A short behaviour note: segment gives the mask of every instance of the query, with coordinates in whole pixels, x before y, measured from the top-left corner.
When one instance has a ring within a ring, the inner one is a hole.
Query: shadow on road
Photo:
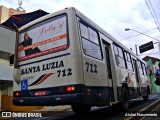
[[[60,119],[63,120],[81,120],[85,119],[92,120],[107,120],[105,119],[109,120],[111,119],[113,120],[113,118],[119,120],[124,119],[125,115],[126,112],[122,111],[120,104],[117,105],[113,105],[112,107],[105,107],[98,109],[94,110],[93,109],[90,113],[81,115],[75,114],[71,116],[66,117],[65,119]],[[132,111],[136,112],[135,108],[138,108],[136,107],[144,103],[144,101],[142,100],[138,100],[130,102],[130,111],[127,112],[134,112]]]

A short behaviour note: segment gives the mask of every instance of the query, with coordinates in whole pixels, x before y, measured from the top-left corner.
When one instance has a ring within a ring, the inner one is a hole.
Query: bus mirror
[[[14,68],[13,71],[13,77],[17,84],[19,84],[21,79],[20,78],[21,74],[20,73],[20,69],[16,68]]]

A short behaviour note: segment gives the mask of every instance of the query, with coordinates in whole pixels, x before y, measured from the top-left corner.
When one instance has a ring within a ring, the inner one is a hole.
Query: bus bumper
[[[75,94],[70,94],[60,95],[46,96],[30,97],[18,97],[13,99],[13,104],[19,106],[44,106],[59,105],[68,105],[76,103],[82,103],[84,102],[83,95],[82,93],[77,93]]]

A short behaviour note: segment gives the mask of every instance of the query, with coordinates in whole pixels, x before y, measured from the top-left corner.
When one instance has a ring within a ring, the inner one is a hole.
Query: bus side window
[[[138,61],[139,71],[140,69],[140,74],[144,75],[143,74],[143,71],[141,61]]]
[[[89,39],[88,30],[88,28],[84,25],[81,23],[80,24],[81,33],[82,37],[83,37],[87,39]]]
[[[145,65],[145,68],[146,76],[148,76],[148,66]]]
[[[119,65],[120,64],[118,56],[118,51],[117,46],[113,45],[114,52],[115,56],[116,64]]]
[[[128,52],[124,52],[125,56],[125,58],[128,70],[133,71],[133,65],[132,67],[131,57],[129,53]]]
[[[102,52],[99,42],[98,32],[90,27],[80,22],[80,29],[82,40],[82,45],[84,54],[85,54],[91,57],[102,60]]]
[[[89,34],[90,40],[99,45],[99,42],[98,35],[94,30],[89,27]]]
[[[114,50],[116,62],[119,67],[126,68],[124,57],[122,48],[118,47],[119,46],[114,45]]]
[[[143,68],[143,72],[145,76],[147,75],[146,72],[146,68],[144,63],[142,63]]]

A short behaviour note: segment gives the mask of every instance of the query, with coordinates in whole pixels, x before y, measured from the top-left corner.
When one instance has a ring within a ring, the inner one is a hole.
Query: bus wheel
[[[129,95],[127,90],[124,86],[122,89],[122,102],[121,100],[122,104],[121,102],[122,108],[124,111],[128,111],[129,109]]]
[[[72,104],[71,107],[74,112],[78,114],[80,114],[89,113],[91,109],[91,106],[82,104]]]
[[[148,96],[143,96],[143,100],[146,101],[148,100],[149,96],[147,95]]]
[[[146,101],[149,99],[150,90],[148,86],[147,89],[147,95],[145,96],[143,96],[143,100]]]

